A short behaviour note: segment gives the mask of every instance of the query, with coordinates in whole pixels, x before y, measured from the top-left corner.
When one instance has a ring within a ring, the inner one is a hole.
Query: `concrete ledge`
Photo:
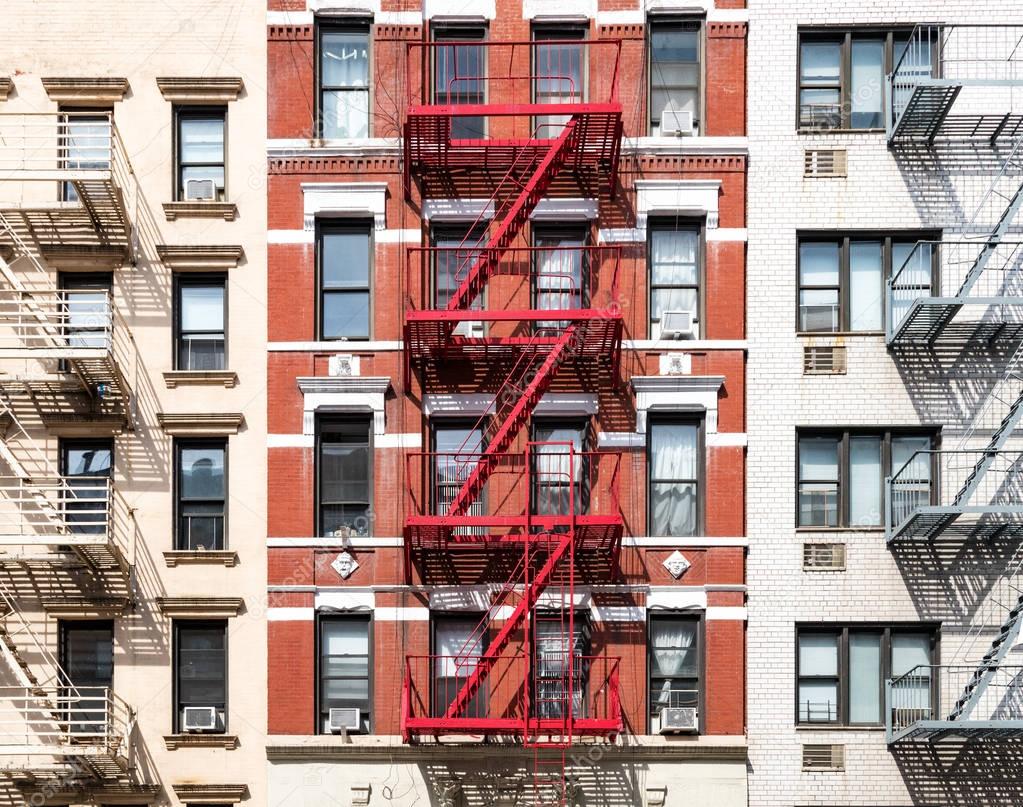
[[[234,221],[237,217],[237,206],[233,203],[222,202],[184,201],[177,202],[165,202],[163,206],[167,220],[172,221],[182,218],[222,218],[227,221]]]
[[[237,553],[233,551],[201,550],[172,550],[163,553],[167,567],[173,567],[180,565],[222,565],[226,567],[234,567],[237,563]]]
[[[214,748],[222,748],[228,750],[235,750],[238,746],[238,739],[237,735],[213,734],[175,734],[163,736],[167,750],[177,750],[181,748],[205,747]]]

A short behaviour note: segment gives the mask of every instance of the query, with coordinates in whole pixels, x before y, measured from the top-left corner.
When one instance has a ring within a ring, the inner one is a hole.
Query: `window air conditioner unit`
[[[360,708],[346,707],[340,708],[330,708],[328,720],[330,733],[352,732],[356,732],[360,731],[361,723],[361,712]]]
[[[186,733],[195,733],[207,731],[213,731],[217,729],[217,709],[214,707],[185,707],[183,711],[183,728]]]
[[[211,200],[215,199],[216,193],[216,186],[214,180],[210,179],[204,179],[200,180],[187,180],[185,184],[185,200],[192,201]]]
[[[694,318],[692,310],[669,310],[663,312],[660,321],[660,335],[662,339],[694,339]]]
[[[687,111],[675,110],[667,108],[662,111],[660,121],[660,134],[663,136],[670,136],[687,137],[693,135],[693,115],[692,111]]]
[[[660,734],[693,733],[698,732],[698,718],[697,709],[692,707],[665,707],[659,710],[660,728]]]

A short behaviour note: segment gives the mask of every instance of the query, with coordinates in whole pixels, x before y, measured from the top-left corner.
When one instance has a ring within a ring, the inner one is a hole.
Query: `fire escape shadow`
[[[1018,807],[1023,801],[1023,740],[997,740],[951,743],[936,743],[922,742],[896,746],[891,752],[915,805],[931,807]]]

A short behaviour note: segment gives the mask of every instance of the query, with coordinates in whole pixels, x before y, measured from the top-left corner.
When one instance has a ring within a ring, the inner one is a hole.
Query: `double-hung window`
[[[901,471],[901,478],[915,480],[912,486],[906,486],[906,496],[912,494],[922,506],[930,503],[932,494],[933,455],[928,453],[934,446],[934,434],[917,431],[828,430],[804,429],[798,433],[798,527],[818,527],[874,528],[883,525],[884,479]]]
[[[369,111],[370,95],[369,80],[370,24],[366,22],[344,25],[318,25],[318,68],[318,135],[323,138],[365,138],[369,136]]]
[[[434,49],[434,103],[440,105],[478,105],[486,103],[487,65],[486,46],[482,44],[486,37],[486,28],[481,26],[453,25],[433,28],[433,41],[438,44]],[[457,115],[452,118],[450,139],[480,139],[486,137],[486,122],[483,116]]]
[[[936,657],[937,636],[932,628],[925,626],[888,627],[871,625],[841,626],[815,626],[797,628],[797,692],[796,719],[799,724],[876,725],[884,722],[884,690],[887,679],[904,676],[894,708],[899,708],[899,699],[912,704],[916,710],[927,712],[932,701],[935,682],[930,666]]]
[[[176,444],[177,486],[177,523],[175,544],[177,550],[225,550],[226,492],[226,465],[227,443],[222,439],[209,440],[179,440]]]
[[[75,534],[110,534],[111,488],[113,469],[114,445],[110,438],[95,439],[64,439],[60,441],[60,470],[67,482],[65,490],[64,519],[70,531]]]
[[[359,418],[325,418],[318,422],[317,442],[318,446],[318,535],[329,536],[344,534],[369,535],[371,528],[371,502],[372,480],[370,420]]]
[[[432,618],[433,667],[432,671],[431,712],[434,717],[442,717],[457,698],[468,680],[474,673],[480,659],[487,648],[488,639],[487,618],[485,614],[474,613],[470,614],[435,614]],[[481,718],[487,717],[488,697],[489,691],[486,678],[466,704],[458,716]]]
[[[535,310],[560,311],[577,310],[584,307],[588,298],[587,277],[588,271],[585,248],[588,238],[585,228],[577,226],[549,226],[534,228],[534,256],[532,296]],[[537,321],[535,325],[537,330],[560,332],[565,326],[565,321]]]
[[[648,442],[648,531],[651,536],[673,537],[698,535],[700,527],[701,514],[702,440],[702,422],[693,418],[657,416],[649,419],[647,432]]]
[[[584,612],[574,612],[571,635],[567,613],[538,611],[533,622],[534,642],[536,662],[534,672],[532,704],[534,716],[547,719],[563,719],[570,714],[576,718],[588,717],[589,656],[591,629]]]
[[[702,255],[700,225],[672,220],[652,220],[649,226],[648,245],[650,328],[650,338],[655,339],[660,338],[666,312],[689,313],[693,336],[698,338],[700,331],[700,286]]]
[[[588,423],[584,420],[550,419],[537,419],[533,425],[533,440],[536,444],[533,448],[532,462],[534,470],[533,511],[536,515],[566,516],[572,514],[583,514],[588,510],[589,488],[589,456],[585,454],[588,432]]]
[[[579,104],[585,100],[586,89],[585,26],[556,26],[544,25],[535,27],[533,31],[534,48],[533,53],[534,66],[533,99],[535,104]],[[569,115],[548,115],[537,117],[534,123],[537,138],[553,138],[558,136]]]
[[[482,255],[481,248],[486,244],[486,226],[472,227],[468,224],[444,224],[435,226],[431,229],[433,292],[434,307],[438,310],[445,310],[452,298],[470,274]],[[456,325],[455,334],[461,336],[480,337],[484,335],[484,325],[482,321],[461,321]],[[469,310],[483,310],[487,290],[481,289],[469,304]]]
[[[896,31],[866,28],[852,31],[833,30],[801,31],[799,39],[799,127],[805,129],[844,129],[861,130],[880,129],[885,127],[885,77],[898,65],[901,70],[929,76],[933,70],[931,54],[920,48],[907,49],[910,37],[910,29]]]
[[[176,196],[179,201],[223,201],[225,197],[225,151],[226,107],[198,107],[194,108],[180,108],[176,110],[177,131],[176,170]]]
[[[212,709],[214,716],[215,733],[226,732],[227,694],[227,621],[180,620],[174,622],[174,732],[181,732],[186,723],[186,709]]]
[[[701,25],[699,21],[666,19],[652,21],[649,27],[649,123],[651,135],[698,134],[701,127]],[[683,131],[687,124],[691,129]]]
[[[64,168],[70,171],[103,170],[110,170],[113,147],[113,110],[95,110],[69,109],[62,112],[59,118],[61,159]],[[62,182],[61,187],[61,200],[71,202],[80,201],[73,182]]]
[[[367,615],[341,615],[321,616],[318,623],[319,635],[318,677],[319,681],[318,702],[319,717],[318,726],[319,733],[330,733],[329,718],[331,708],[356,708],[360,712],[360,733],[369,733],[371,729],[372,696],[371,673],[372,668],[371,637],[371,621]]]
[[[649,616],[648,664],[649,676],[649,701],[651,730],[654,734],[660,730],[661,711],[666,708],[691,708],[699,710],[701,699],[702,662],[700,620],[696,617],[670,613],[655,613]]]
[[[221,370],[225,368],[226,331],[225,326],[225,278],[221,275],[187,275],[176,278],[175,366],[176,370],[209,371]]]
[[[362,222],[350,223],[335,221],[323,221],[318,224],[317,252],[319,297],[319,322],[320,338],[325,340],[346,339],[367,340],[371,334],[371,278],[373,247],[370,225]]]
[[[82,741],[100,741],[108,728],[108,704],[111,700],[111,690],[113,683],[113,660],[114,626],[111,620],[62,620],[59,624],[59,656],[62,683],[68,687],[63,693],[65,719],[71,734]]]
[[[921,242],[921,236],[915,234],[894,236],[874,234],[854,235],[828,235],[806,234],[799,239],[799,292],[797,329],[801,332],[881,332],[884,327],[884,308],[886,279],[898,273],[903,286],[912,283],[915,296],[929,293],[934,255],[931,243]]]

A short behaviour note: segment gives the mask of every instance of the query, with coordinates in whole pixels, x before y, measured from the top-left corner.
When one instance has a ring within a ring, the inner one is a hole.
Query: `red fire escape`
[[[584,383],[616,383],[623,330],[617,288],[620,255],[618,247],[575,245],[523,246],[526,224],[542,198],[613,196],[622,130],[621,109],[616,96],[620,41],[500,42],[467,41],[409,45],[411,101],[404,126],[405,187],[408,198],[470,200],[480,213],[461,244],[408,249],[405,323],[406,379],[417,378],[423,393],[486,390],[489,406],[458,447],[408,455],[408,497],[404,534],[406,575],[452,585],[466,569],[492,581],[488,606],[476,629],[452,652],[407,657],[402,699],[402,731],[406,741],[455,735],[517,737],[535,751],[534,788],[546,777],[562,782],[553,803],[565,803],[565,749],[581,736],[614,738],[623,728],[616,658],[585,655],[574,616],[576,583],[616,580],[623,524],[617,501],[619,454],[585,450],[572,442],[533,442],[523,436],[537,405],[560,377],[560,389]]]

